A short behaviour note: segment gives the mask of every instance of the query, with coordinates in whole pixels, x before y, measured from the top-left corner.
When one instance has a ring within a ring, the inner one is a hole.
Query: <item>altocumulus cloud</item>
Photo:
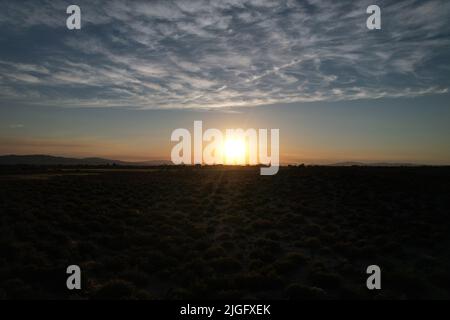
[[[82,9],[82,30],[69,32],[65,27],[67,1],[28,1],[0,1],[0,104],[17,103],[28,105],[37,104],[66,107],[120,107],[150,109],[183,108],[212,108],[254,106],[278,103],[366,99],[413,96],[447,92],[450,80],[448,63],[450,56],[450,2],[445,0],[376,1],[382,9],[382,31],[369,31],[366,27],[366,8],[372,1],[287,0],[283,1],[260,0],[96,1],[75,1]]]

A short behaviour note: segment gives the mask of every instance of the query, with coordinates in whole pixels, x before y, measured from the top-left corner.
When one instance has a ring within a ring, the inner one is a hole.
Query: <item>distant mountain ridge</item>
[[[109,165],[132,166],[147,166],[170,165],[174,165],[170,160],[154,160],[135,162],[110,159],[96,157],[82,158],[63,157],[47,155],[4,155],[0,157],[0,165],[31,165],[46,166],[59,165],[74,166],[78,165],[93,166]],[[403,163],[375,162],[372,163],[368,162],[341,162],[337,163],[328,164],[328,166],[339,166],[343,167],[354,166],[368,166],[391,167],[398,167],[402,166],[406,167],[417,166],[421,166],[421,164]]]
[[[129,162],[125,161],[101,158],[94,157],[88,158],[74,158],[45,155],[5,155],[0,157],[0,165],[66,165],[70,166],[81,165],[112,165],[135,166],[169,165],[173,162],[166,160],[154,160],[138,162]]]
[[[329,165],[332,166],[369,166],[390,167],[399,167],[403,166],[406,167],[417,166],[421,166],[421,164],[405,163],[400,163],[380,162],[338,162],[340,163],[334,163]]]

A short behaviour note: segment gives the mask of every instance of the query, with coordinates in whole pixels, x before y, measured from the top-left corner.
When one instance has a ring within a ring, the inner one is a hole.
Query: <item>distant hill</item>
[[[77,158],[59,157],[47,155],[5,155],[0,157],[0,165],[66,165],[70,166],[81,165],[112,165],[135,166],[143,166],[164,165],[173,164],[169,161],[165,160],[155,160],[139,162],[128,162],[124,161],[100,158]]]
[[[389,167],[401,167],[401,166],[405,167],[417,166],[421,166],[420,164],[404,163],[399,163],[379,162],[370,163],[360,162],[340,162],[338,163],[330,164],[330,166],[370,166]]]
[[[132,162],[110,159],[94,157],[88,158],[76,158],[62,157],[47,155],[5,155],[0,157],[0,165],[28,165],[51,166],[61,165],[64,166],[95,166],[110,165],[133,166],[149,166],[168,165],[172,165],[172,162],[168,160],[153,160],[136,162]],[[402,163],[375,162],[371,163],[367,162],[340,162],[338,163],[329,164],[328,166],[369,166],[392,167],[397,167],[404,166],[408,167],[415,166],[420,166],[420,164]]]

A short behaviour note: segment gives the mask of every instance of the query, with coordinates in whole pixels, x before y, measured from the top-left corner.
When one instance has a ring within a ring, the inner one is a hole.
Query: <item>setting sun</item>
[[[245,164],[246,154],[246,145],[244,140],[242,139],[226,139],[224,145],[225,164],[233,165],[234,164],[239,165],[243,165]]]

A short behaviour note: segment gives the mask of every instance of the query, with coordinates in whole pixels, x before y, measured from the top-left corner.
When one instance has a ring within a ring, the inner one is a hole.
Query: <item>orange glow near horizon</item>
[[[224,165],[245,165],[246,161],[246,144],[244,139],[232,139],[230,138],[225,140],[223,147],[223,153],[225,157]]]

